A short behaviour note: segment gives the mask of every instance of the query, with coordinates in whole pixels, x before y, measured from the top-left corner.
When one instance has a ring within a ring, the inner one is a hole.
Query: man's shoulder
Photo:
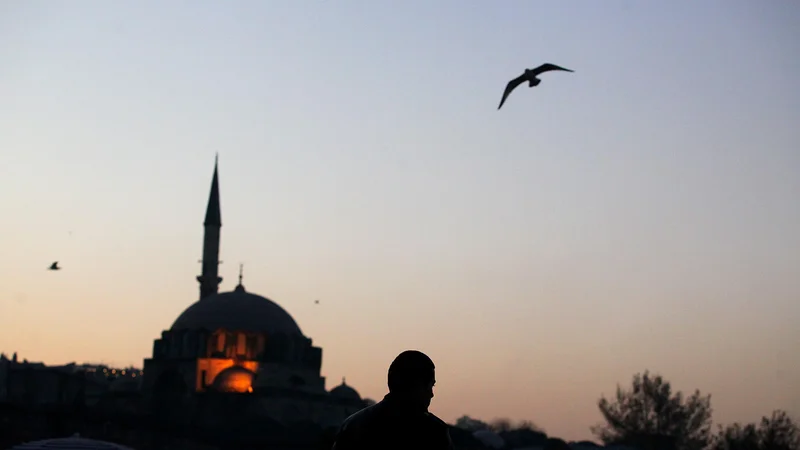
[[[375,420],[380,421],[387,411],[384,411],[385,407],[380,401],[378,403],[362,409],[351,415],[343,421],[342,426],[345,428],[359,428],[371,425]],[[426,412],[424,420],[427,424],[436,429],[448,430],[451,426],[431,412]]]
[[[440,428],[445,430],[449,430],[450,426],[450,425],[432,413],[427,413],[427,418],[431,425],[437,428]]]
[[[452,450],[452,442],[449,431],[451,426],[433,414],[429,413],[407,417],[399,416],[390,406],[379,403],[363,409],[351,415],[343,421],[336,442],[335,450],[358,448],[366,443],[375,442],[382,442],[396,438],[401,435],[413,441],[421,439],[421,442],[430,442],[436,448]],[[409,434],[405,431],[414,431]]]
[[[453,450],[454,448],[450,431],[451,426],[441,419],[432,413],[428,413],[428,419],[431,425],[433,435],[436,436],[435,440],[440,444],[442,449]]]
[[[356,427],[361,426],[364,422],[368,422],[374,416],[379,403],[364,408],[354,413],[345,419],[342,424],[343,427]]]

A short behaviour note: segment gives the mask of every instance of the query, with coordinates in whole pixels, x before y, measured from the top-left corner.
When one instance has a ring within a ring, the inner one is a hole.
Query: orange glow
[[[252,392],[253,373],[245,370],[234,370],[218,374],[218,379],[214,381],[215,388],[225,392],[230,392],[241,393]]]
[[[205,391],[213,382],[219,374],[224,370],[235,365],[245,368],[256,374],[259,366],[257,361],[237,361],[231,358],[202,358],[197,360],[197,369],[196,390],[199,392]],[[250,392],[245,388],[242,392]],[[251,379],[247,385],[249,386],[252,381]]]

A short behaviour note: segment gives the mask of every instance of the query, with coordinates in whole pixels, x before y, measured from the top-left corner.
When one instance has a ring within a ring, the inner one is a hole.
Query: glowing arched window
[[[247,336],[243,333],[238,333],[237,338],[237,354],[240,355],[245,355],[246,353],[246,340]]]
[[[220,352],[224,351],[225,347],[225,334],[220,332],[217,336],[217,351]]]

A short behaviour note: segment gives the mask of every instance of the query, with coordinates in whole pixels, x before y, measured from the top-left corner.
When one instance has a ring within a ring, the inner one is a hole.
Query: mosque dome
[[[11,447],[11,450],[28,450],[51,449],[76,450],[133,450],[128,447],[109,442],[83,438],[77,434],[72,437],[41,440],[24,443]]]
[[[215,378],[213,382],[213,389],[219,392],[236,393],[243,393],[252,392],[252,387],[256,374],[246,368],[238,366],[232,366],[221,371]]]
[[[280,306],[267,298],[247,292],[240,283],[232,292],[225,292],[210,295],[196,302],[187,308],[173,323],[171,330],[195,330],[204,329],[213,331],[221,328],[226,330],[265,333],[269,335],[279,334],[296,335],[302,335],[300,328],[292,317]]]
[[[346,384],[344,378],[341,384],[335,387],[330,391],[330,395],[337,398],[349,400],[354,400],[361,401],[360,394],[353,388],[347,385]]]

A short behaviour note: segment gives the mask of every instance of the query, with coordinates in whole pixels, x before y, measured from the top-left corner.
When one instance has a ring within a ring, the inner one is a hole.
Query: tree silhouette
[[[477,431],[486,430],[496,433],[505,441],[508,448],[536,447],[542,447],[548,438],[545,432],[530,421],[522,421],[515,425],[508,419],[504,418],[496,419],[489,423],[464,415],[456,420],[455,427],[468,432],[473,433]]]
[[[455,426],[462,429],[472,432],[483,430],[487,430],[491,428],[489,424],[480,420],[472,418],[466,415],[464,415],[456,420]]]
[[[743,425],[736,423],[725,427],[721,427],[710,450],[800,450],[800,427],[785,411],[776,410],[768,417],[763,417],[760,423]]]
[[[634,375],[631,390],[624,390],[618,386],[614,403],[603,397],[597,403],[606,423],[592,428],[593,433],[606,444],[615,444],[636,446],[646,450],[701,450],[708,445],[711,434],[711,413],[710,396],[701,396],[699,390],[686,399],[681,392],[673,393],[670,384],[659,375],[651,375],[648,370],[643,373]]]
[[[510,448],[538,447],[542,447],[548,439],[547,434],[540,428],[529,421],[522,421],[510,430],[499,434],[503,438]]]
[[[763,417],[758,430],[761,444],[763,449],[776,450],[800,450],[800,427],[785,411],[777,410],[772,413],[770,417]]]
[[[557,438],[548,438],[544,443],[543,450],[571,450],[570,445],[566,443],[563,439]]]
[[[489,425],[490,430],[496,433],[506,432],[512,430],[512,423],[510,419],[506,418],[497,418],[492,421]]]
[[[536,425],[531,421],[527,420],[523,420],[517,424],[514,428],[516,430],[527,431],[531,431],[539,433],[544,433],[544,429]]]
[[[714,440],[711,450],[760,450],[758,433],[755,424],[748,424],[744,426],[737,423],[725,427],[721,427],[717,435]]]

